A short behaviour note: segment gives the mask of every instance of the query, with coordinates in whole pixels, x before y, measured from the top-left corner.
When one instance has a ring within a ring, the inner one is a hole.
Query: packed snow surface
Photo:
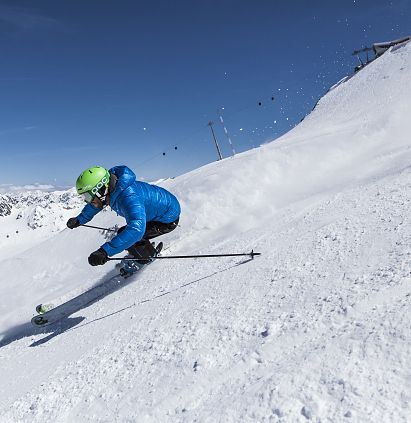
[[[88,228],[65,229],[65,221],[81,209],[73,198],[63,208],[32,205],[0,217],[0,283],[0,410],[1,422],[303,422],[307,421],[406,422],[411,414],[411,237],[410,214],[411,182],[411,44],[393,52],[389,52],[328,93],[302,123],[279,140],[162,183],[180,199],[183,210],[179,229],[161,238],[167,247],[163,254],[262,252],[258,258],[214,258],[190,260],[160,260],[124,282],[112,263],[94,269],[87,264],[87,256],[105,242],[108,233]],[[60,304],[78,296],[80,306],[72,306],[71,315],[54,326],[40,330],[30,325],[36,304],[47,302]],[[91,222],[104,228],[122,224],[122,219],[107,210]],[[104,283],[107,288],[96,295],[93,286]]]

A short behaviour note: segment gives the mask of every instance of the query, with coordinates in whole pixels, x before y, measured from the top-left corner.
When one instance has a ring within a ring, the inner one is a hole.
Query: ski
[[[63,319],[91,305],[110,293],[114,292],[124,286],[124,278],[118,274],[105,281],[100,284],[93,287],[84,293],[77,296],[66,302],[54,307],[43,313],[40,313],[34,316],[31,320],[32,324],[37,327],[45,327],[57,323]]]
[[[125,264],[129,266],[126,271],[123,266],[120,268],[120,274],[115,275],[110,279],[94,287],[82,294],[54,308],[53,304],[41,304],[36,307],[37,314],[31,319],[31,323],[37,327],[45,327],[56,323],[82,309],[87,307],[110,293],[114,292],[127,284],[123,281],[146,267],[152,262],[146,263],[142,265],[137,263],[134,266],[134,260],[128,260],[121,263],[121,267]],[[155,248],[159,254],[164,244],[160,242]]]

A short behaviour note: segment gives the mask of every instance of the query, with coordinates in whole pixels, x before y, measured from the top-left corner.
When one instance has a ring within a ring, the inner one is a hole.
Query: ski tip
[[[47,324],[48,323],[48,319],[40,315],[33,317],[31,321],[33,325],[37,326],[43,326]]]
[[[40,304],[36,306],[36,312],[41,315],[46,313],[55,307],[54,306],[53,304]]]
[[[161,242],[154,248],[156,249],[156,253],[157,255],[160,254],[161,250],[162,251],[164,244],[163,246],[163,242]]]

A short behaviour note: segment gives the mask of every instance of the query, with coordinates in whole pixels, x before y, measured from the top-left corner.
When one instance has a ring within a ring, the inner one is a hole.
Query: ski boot
[[[144,265],[137,262],[137,260],[130,260],[130,259],[134,257],[135,256],[129,255],[128,254],[125,258],[129,260],[122,260],[121,262],[120,273],[121,276],[126,277],[130,276],[142,268]]]
[[[129,254],[125,257],[128,260],[121,260],[120,275],[126,278],[130,276],[149,264],[153,261],[153,259],[147,260],[140,260],[136,259],[131,261],[130,258],[135,258],[135,255]],[[155,243],[151,243],[151,245],[153,250],[152,255],[153,258],[157,256],[161,251],[163,247],[163,243],[161,242],[155,247]]]

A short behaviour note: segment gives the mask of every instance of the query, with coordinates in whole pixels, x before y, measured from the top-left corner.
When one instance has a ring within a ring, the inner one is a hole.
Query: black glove
[[[66,224],[68,228],[73,229],[81,225],[80,224],[80,223],[76,217],[73,217],[69,219]]]
[[[108,256],[106,252],[103,248],[99,248],[99,249],[95,251],[88,257],[88,261],[90,265],[95,266],[100,265],[104,265],[108,260]]]

